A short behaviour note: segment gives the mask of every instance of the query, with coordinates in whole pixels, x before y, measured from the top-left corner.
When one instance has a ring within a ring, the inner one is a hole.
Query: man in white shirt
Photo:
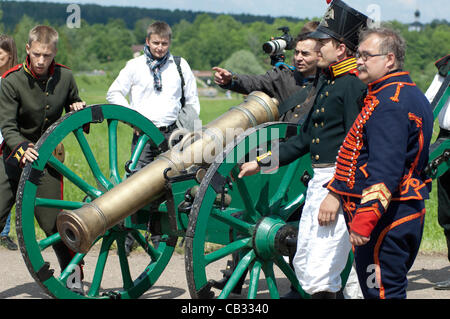
[[[153,122],[163,134],[166,140],[158,147],[154,147],[150,143],[146,144],[134,169],[139,170],[154,160],[159,154],[168,150],[168,139],[176,127],[176,121],[182,106],[181,100],[184,95],[184,106],[191,106],[199,115],[200,107],[195,78],[188,64],[183,58],[179,58],[179,65],[185,84],[182,91],[182,79],[174,58],[169,51],[172,33],[170,26],[164,22],[159,21],[149,25],[143,55],[128,61],[126,65],[108,90],[106,99],[110,103],[125,106],[137,111]],[[132,249],[134,239],[130,234],[126,239],[125,246],[128,255]],[[135,130],[133,135],[131,151],[133,152],[139,139],[139,132]],[[160,235],[155,235],[151,238],[156,248],[160,239]],[[151,209],[155,209],[159,204],[155,203]]]
[[[144,54],[127,62],[127,63],[109,89],[106,98],[109,103],[125,106],[137,111],[149,119],[157,126],[167,139],[176,127],[175,123],[181,108],[182,88],[182,81],[173,56],[169,52],[172,33],[170,26],[164,22],[159,21],[150,25],[148,29]],[[185,106],[190,105],[200,114],[200,106],[197,91],[196,80],[186,60],[181,57],[180,62],[181,71],[185,82],[184,89]],[[152,148],[148,142],[135,169],[140,169],[149,163],[160,153],[167,150],[167,144],[158,149]],[[140,132],[135,132],[133,136],[132,149],[134,149]],[[126,99],[127,94],[130,101]]]

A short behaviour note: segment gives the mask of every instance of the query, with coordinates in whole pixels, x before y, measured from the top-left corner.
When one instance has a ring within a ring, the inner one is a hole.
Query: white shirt
[[[438,116],[439,126],[444,129],[449,130],[450,130],[450,106],[449,108],[450,99],[448,99],[445,103]],[[439,89],[444,81],[444,77],[443,77],[438,74],[437,73],[432,82],[432,83],[427,90],[425,94],[425,95],[429,101],[431,103],[439,90]]]
[[[181,89],[181,79],[172,55],[170,55],[166,64],[161,69],[162,91],[159,92],[154,89],[154,78],[146,62],[146,56],[142,55],[127,62],[126,66],[122,69],[119,75],[108,90],[106,99],[110,103],[125,106],[137,111],[152,121],[158,127],[172,125],[176,120],[181,107],[180,99],[182,94]],[[200,107],[197,90],[196,80],[187,62],[182,57],[180,64],[185,82],[184,95],[185,93],[185,105],[191,105],[200,115]],[[128,94],[130,102],[125,99]]]

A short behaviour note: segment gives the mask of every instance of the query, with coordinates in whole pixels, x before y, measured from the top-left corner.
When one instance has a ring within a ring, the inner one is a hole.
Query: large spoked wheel
[[[299,218],[293,218],[293,214],[300,212],[305,199],[307,182],[312,174],[309,154],[271,173],[259,174],[238,179],[239,165],[245,161],[254,160],[255,156],[273,148],[280,139],[284,140],[297,133],[298,127],[285,123],[267,123],[247,131],[241,135],[234,144],[228,146],[222,157],[218,156],[205,175],[193,204],[186,236],[186,273],[190,293],[193,298],[210,298],[214,296],[213,282],[217,279],[217,272],[209,271],[209,266],[222,259],[235,260],[233,272],[220,292],[219,298],[227,298],[249,275],[247,297],[254,300],[259,292],[263,298],[268,295],[272,298],[279,298],[280,294],[278,282],[283,280],[284,287],[292,286],[305,298],[311,297],[304,292],[288,262],[288,255],[292,256],[295,249]],[[223,186],[227,187],[227,193],[231,198],[230,206],[224,207]],[[209,241],[218,244],[211,252]],[[219,233],[227,234],[221,239],[217,237]],[[343,279],[349,277],[347,272]]]
[[[21,251],[26,264],[32,276],[49,295],[56,298],[138,298],[154,284],[171,258],[177,238],[172,236],[164,235],[158,245],[153,245],[149,236],[147,222],[140,224],[126,221],[110,229],[102,236],[98,238],[87,254],[73,253],[70,263],[62,270],[52,248],[62,244],[59,232],[47,235],[38,229],[35,210],[43,209],[57,213],[63,209],[73,210],[98,197],[121,182],[134,167],[147,141],[159,146],[165,138],[151,122],[136,112],[118,105],[94,105],[77,112],[67,114],[47,130],[36,145],[39,155],[38,160],[24,168],[19,185],[16,205],[17,231]],[[64,178],[62,199],[45,197],[39,182],[50,171]],[[148,254],[148,265],[143,269],[135,269],[132,259],[134,254],[126,255],[125,244],[127,236],[134,238],[135,242]],[[130,156],[132,128],[139,128],[143,132],[134,151]],[[57,159],[54,150],[62,142],[66,149],[65,160]],[[109,274],[111,267],[119,267],[122,278],[112,278]],[[149,211],[144,209],[137,213],[149,217]],[[125,170],[126,162],[129,169]]]

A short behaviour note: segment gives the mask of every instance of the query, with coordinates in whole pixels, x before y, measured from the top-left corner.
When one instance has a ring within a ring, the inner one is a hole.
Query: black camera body
[[[294,39],[289,33],[290,30],[289,27],[281,27],[277,29],[280,30],[284,33],[279,37],[277,37],[272,40],[265,42],[262,47],[264,52],[271,56],[271,64],[274,65],[280,62],[284,62],[285,58],[284,53],[285,50],[290,50],[294,49],[295,45]]]

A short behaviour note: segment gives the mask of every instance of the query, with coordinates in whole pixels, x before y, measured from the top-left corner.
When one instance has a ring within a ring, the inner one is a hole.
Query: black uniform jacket
[[[286,142],[280,144],[279,151],[279,165],[285,165],[310,152],[313,166],[316,164],[332,164],[336,162],[336,158],[339,148],[352,124],[360,111],[360,106],[366,89],[366,85],[358,79],[357,74],[355,58],[347,58],[331,65],[323,71],[318,82],[317,93],[312,109],[309,111],[308,116],[299,134]]]

